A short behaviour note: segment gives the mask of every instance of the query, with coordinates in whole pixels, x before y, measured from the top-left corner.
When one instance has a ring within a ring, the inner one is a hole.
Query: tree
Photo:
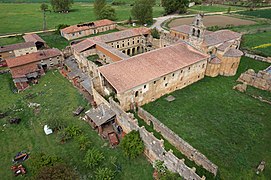
[[[106,168],[98,168],[95,172],[95,176],[96,178],[94,179],[101,180],[112,180],[114,177],[114,173],[115,175],[114,171],[111,170],[111,169],[104,167]]]
[[[98,150],[94,148],[90,149],[87,152],[83,161],[86,165],[88,167],[92,168],[98,165],[104,158],[104,157],[103,153]]]
[[[99,19],[105,19],[116,20],[116,15],[115,10],[112,6],[108,5],[105,5],[101,10],[99,14],[98,20]]]
[[[153,19],[153,15],[152,3],[148,3],[144,0],[136,0],[134,5],[131,11],[132,16],[139,21],[139,23],[143,24],[146,23],[152,23]]]
[[[140,137],[140,135],[138,131],[134,131],[134,130],[132,131],[124,137],[120,144],[120,146],[124,152],[125,155],[130,158],[134,158],[143,153],[144,149],[144,144]]]
[[[158,30],[156,29],[158,28],[154,28],[151,30],[151,34],[153,38],[160,39],[160,35]]]
[[[45,13],[48,9],[48,5],[44,3],[42,3],[40,7],[40,8],[43,12],[43,29],[45,32],[46,28],[46,14]]]
[[[73,0],[50,0],[50,2],[54,11],[57,12],[67,12],[70,8],[73,3]]]
[[[189,4],[189,0],[162,0],[162,6],[164,7],[166,14],[177,13],[185,13]]]
[[[61,34],[61,31],[60,30],[65,28],[69,26],[70,25],[64,24],[60,24],[56,26],[56,30],[57,28],[56,32],[55,30],[56,34]]]
[[[36,177],[36,179],[43,180],[53,179],[70,180],[79,179],[78,176],[74,170],[65,164],[57,164],[57,165],[41,168],[38,173]]]
[[[48,5],[44,3],[42,3],[40,7],[41,10],[43,11],[47,11],[48,9]]]
[[[100,19],[100,15],[101,11],[106,5],[106,0],[95,0],[94,3],[94,13],[96,17],[96,19]]]

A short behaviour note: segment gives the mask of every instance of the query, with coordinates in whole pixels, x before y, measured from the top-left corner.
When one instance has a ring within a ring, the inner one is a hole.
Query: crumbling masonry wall
[[[181,138],[170,129],[153,116],[142,108],[138,106],[138,114],[146,123],[150,125],[150,122],[152,122],[153,126],[156,131],[161,133],[164,138],[166,139],[180,151],[189,159],[193,161],[198,165],[200,165],[207,170],[215,175],[217,174],[218,166],[213,163],[205,156]]]
[[[264,90],[269,91],[271,92],[271,74],[265,71],[260,71],[257,73],[252,69],[250,69],[240,75],[240,77],[236,80],[239,82],[245,83],[246,84],[257,88],[260,89]]]
[[[111,99],[109,101],[111,109],[116,113],[116,116],[117,122],[123,129],[125,133],[128,133],[133,130],[138,130],[143,141],[145,145],[145,149],[144,153],[149,159],[152,163],[156,160],[160,160],[163,161],[167,168],[172,171],[180,174],[184,179],[195,180],[202,180],[206,178],[204,177],[205,176],[201,177],[200,176],[196,174],[196,168],[190,168],[185,165],[184,160],[185,159],[180,159],[175,156],[172,152],[170,149],[170,151],[166,151],[164,147],[164,143],[163,140],[161,140],[157,139],[154,135],[146,130],[144,126],[140,128],[136,119],[134,119],[133,114],[128,114],[124,111],[121,108],[118,104]]]

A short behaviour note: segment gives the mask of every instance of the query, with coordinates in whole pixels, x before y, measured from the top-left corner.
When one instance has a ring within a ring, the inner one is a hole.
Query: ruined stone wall
[[[257,88],[260,89],[264,90],[269,91],[271,92],[271,74],[265,71],[260,71],[257,73],[252,69],[250,69],[240,75],[240,77],[236,80],[238,81]]]
[[[197,150],[181,138],[170,129],[153,116],[142,108],[140,106],[138,109],[138,115],[148,124],[153,123],[153,126],[156,131],[161,133],[164,138],[166,139],[180,151],[188,158],[193,161],[198,165],[200,165],[207,170],[215,175],[216,175],[218,167]]]
[[[250,54],[246,52],[245,51],[244,56],[245,56],[259,61],[271,63],[271,57],[266,57],[268,58],[264,57],[258,55]]]
[[[161,140],[157,139],[154,135],[146,130],[144,126],[143,127],[139,127],[136,119],[134,119],[132,114],[128,115],[125,111],[123,111],[119,105],[111,99],[110,100],[110,106],[112,110],[116,113],[117,122],[123,129],[125,133],[128,133],[133,130],[138,130],[143,141],[145,146],[145,150],[144,152],[145,154],[149,159],[152,163],[156,160],[158,160],[163,161],[167,168],[172,171],[178,173],[185,179],[191,179],[196,180],[205,179],[205,177],[201,177],[195,173],[196,169],[194,167],[190,168],[186,166],[183,159],[181,160],[174,155],[170,149],[170,151],[166,151],[164,147],[164,143],[163,140]]]
[[[107,105],[108,107],[109,105],[109,103],[96,91],[93,87],[92,90],[93,100],[97,103],[95,104],[99,105],[103,103]]]

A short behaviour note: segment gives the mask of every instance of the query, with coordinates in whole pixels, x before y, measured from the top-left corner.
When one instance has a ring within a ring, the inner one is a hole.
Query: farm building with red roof
[[[98,33],[107,31],[112,30],[116,28],[116,23],[112,21],[107,19],[102,19],[104,20],[99,20],[97,21],[84,23],[70,26],[63,29],[61,29],[61,35],[68,40],[71,40],[80,38],[94,34],[98,34]]]

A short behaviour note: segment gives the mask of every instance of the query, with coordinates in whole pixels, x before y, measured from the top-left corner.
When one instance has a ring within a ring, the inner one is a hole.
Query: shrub
[[[139,155],[143,153],[144,149],[144,144],[140,137],[139,132],[134,130],[132,131],[124,137],[120,144],[120,146],[124,152],[125,155],[130,158],[135,158]]]
[[[29,160],[29,167],[31,167],[31,173],[35,174],[34,175],[41,169],[43,169],[43,167],[48,167],[56,165],[58,163],[62,162],[62,159],[59,157],[54,155],[50,155],[43,153],[35,153],[37,154],[32,154],[30,159]]]
[[[104,158],[104,157],[103,153],[98,150],[99,149],[91,148],[93,149],[89,149],[87,152],[83,161],[86,165],[88,167],[92,168],[98,165]]]
[[[106,168],[98,168],[95,172],[95,179],[100,180],[112,180],[114,177],[114,173],[115,175],[114,171],[111,170],[111,169],[104,167]]]
[[[39,170],[38,175],[37,173],[36,179],[42,180],[57,179],[70,180],[74,180],[79,179],[78,176],[74,170],[75,169],[73,169],[65,164],[58,164],[53,166],[47,167],[45,167]]]
[[[88,147],[89,149],[89,147],[91,143],[88,138],[84,135],[80,135],[77,139],[77,141],[79,145],[79,149],[82,150],[86,150]]]

